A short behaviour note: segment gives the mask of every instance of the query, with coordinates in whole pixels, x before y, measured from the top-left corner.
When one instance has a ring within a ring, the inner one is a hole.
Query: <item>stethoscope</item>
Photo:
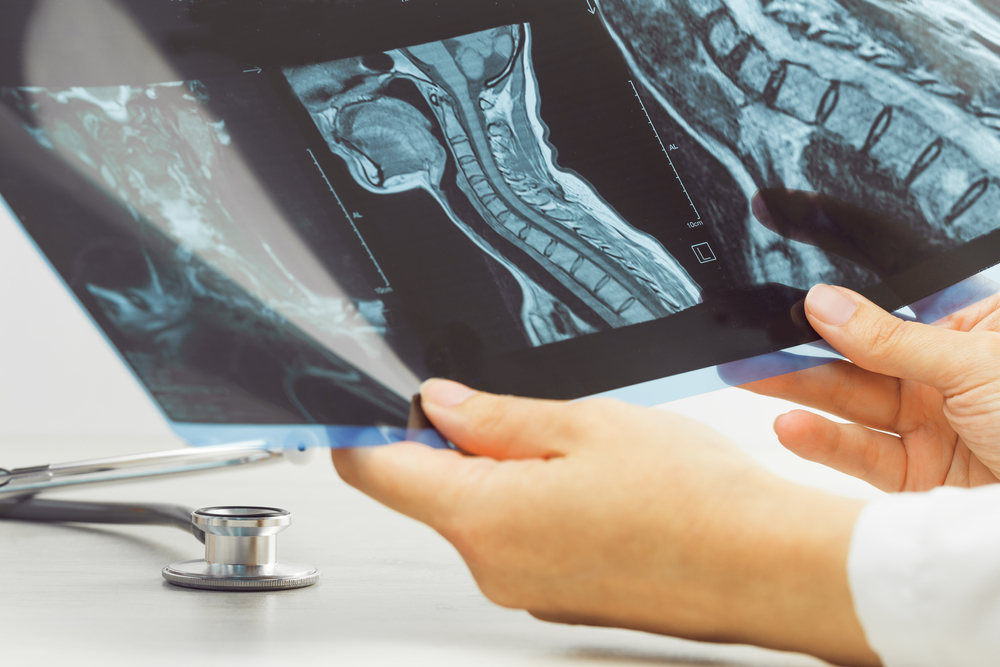
[[[191,533],[204,545],[204,558],[174,563],[163,568],[162,576],[169,583],[187,588],[238,591],[268,591],[301,588],[315,584],[322,575],[317,568],[307,565],[279,561],[277,557],[277,535],[290,525],[292,516],[287,510],[269,507],[225,506],[194,510],[177,505],[82,502],[40,498],[37,494],[54,489],[216,470],[225,468],[294,459],[302,453],[269,448],[265,441],[187,449],[10,470],[0,469],[0,519],[46,522],[161,525],[176,527]]]

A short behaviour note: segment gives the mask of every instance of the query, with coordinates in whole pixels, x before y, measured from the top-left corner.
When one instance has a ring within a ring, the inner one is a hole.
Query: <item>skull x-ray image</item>
[[[951,249],[1000,227],[1000,21],[992,3],[965,0],[604,0],[600,4],[607,26],[652,106],[663,112],[723,168],[731,182],[732,212],[761,188],[785,188],[818,191],[902,222],[934,248]],[[776,282],[805,289],[819,280],[864,288],[877,280],[867,268],[845,263],[807,243],[790,243],[756,221],[743,206],[743,215],[721,214],[713,217],[727,231],[719,236],[723,254],[743,262],[750,282]],[[725,208],[727,196],[702,203],[709,211]],[[705,184],[688,183],[696,198]]]
[[[539,112],[541,95],[532,69],[532,33],[529,25],[513,25],[386,53],[286,69],[285,75],[334,153],[345,160],[357,184],[373,192],[386,194],[421,188],[432,195],[458,228],[512,276],[519,287],[523,328],[532,345],[542,345],[594,332],[595,328],[552,294],[545,282],[556,281],[570,291],[608,327],[621,327],[662,318],[701,303],[700,288],[676,259],[659,242],[622,219],[583,178],[560,167]],[[449,203],[448,191],[460,190],[486,223],[543,269],[549,281],[531,278],[521,265],[478,234]],[[417,90],[433,111],[431,119],[393,92],[404,81]],[[445,182],[445,163],[450,155],[459,167],[452,181]]]

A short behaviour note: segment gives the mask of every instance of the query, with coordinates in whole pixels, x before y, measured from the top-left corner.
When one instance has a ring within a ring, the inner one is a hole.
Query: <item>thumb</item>
[[[551,458],[565,455],[572,446],[577,427],[573,423],[575,411],[565,402],[499,396],[477,391],[453,381],[435,379],[426,381],[421,388],[422,406],[429,419],[445,437],[465,452],[497,459]]]
[[[1000,336],[989,332],[965,333],[905,320],[893,316],[856,293],[844,288],[818,285],[810,290],[805,302],[805,312],[811,324],[824,339],[855,364],[870,371],[927,384],[949,396],[964,392],[973,387],[995,380],[996,369],[984,361],[997,358],[1000,353]]]

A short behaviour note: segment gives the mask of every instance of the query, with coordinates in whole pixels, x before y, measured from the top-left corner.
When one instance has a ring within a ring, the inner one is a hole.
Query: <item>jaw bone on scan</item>
[[[881,0],[601,0],[605,22],[637,78],[662,109],[730,173],[743,191],[733,195],[747,201],[758,188],[779,187],[820,191],[907,222],[932,244],[950,248],[992,231],[998,226],[1000,159],[1000,77],[1000,22],[975,0],[917,0],[905,3]],[[726,236],[741,239],[731,253],[747,264],[752,279],[805,288],[816,281],[844,280],[820,250],[782,238],[750,219],[748,211],[743,230],[734,229]]]
[[[480,234],[449,205],[445,189],[459,189],[486,223],[580,300],[597,320],[614,328],[665,317],[701,302],[700,289],[683,268],[656,240],[630,226],[580,177],[557,168],[539,112],[539,93],[532,69],[530,29],[526,26],[510,26],[395,51],[374,58],[355,58],[289,69],[284,74],[334,152],[345,160],[357,184],[375,193],[392,193],[421,188],[432,195],[457,228],[512,275],[522,291],[521,317],[527,337],[536,346],[590,333],[595,329]],[[390,82],[406,78],[418,89],[432,111],[447,145],[443,147],[432,131],[431,120],[407,102],[387,93]],[[443,183],[449,151],[457,166],[456,183]]]

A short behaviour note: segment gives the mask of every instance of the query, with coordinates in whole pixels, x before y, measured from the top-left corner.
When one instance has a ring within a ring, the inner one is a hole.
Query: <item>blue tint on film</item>
[[[441,435],[434,429],[408,429],[404,427],[370,426],[275,425],[241,425],[186,423],[172,422],[171,426],[180,437],[193,446],[203,446],[249,442],[261,442],[261,447],[274,450],[295,450],[300,451],[321,447],[327,447],[336,449],[385,445],[406,441],[419,442],[435,448],[451,448]]]
[[[844,358],[823,340],[776,352],[613,390],[597,395],[639,405],[652,406],[722,389],[741,385],[816,367]],[[1000,265],[990,269],[917,302],[897,314],[904,319],[931,324],[981,300],[1000,292]],[[904,314],[907,310],[914,315]]]
[[[654,406],[689,397],[822,365],[842,358],[830,349],[825,343],[820,342],[795,347],[785,350],[722,365],[693,371],[614,390],[600,394],[596,397],[611,398],[642,406]]]

